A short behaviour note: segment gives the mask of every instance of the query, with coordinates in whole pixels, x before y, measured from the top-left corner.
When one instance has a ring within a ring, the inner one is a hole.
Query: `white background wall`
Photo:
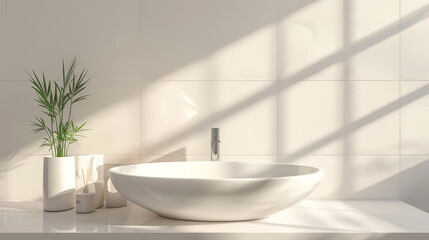
[[[210,127],[221,127],[221,159],[306,164],[324,168],[327,175],[311,199],[402,199],[429,211],[429,182],[426,173],[429,169],[429,46],[429,1],[415,0],[127,0],[0,0],[0,153],[1,157],[0,198],[12,200],[32,200],[42,198],[42,158],[47,149],[39,149],[40,135],[32,135],[28,122],[39,113],[25,69],[44,71],[52,79],[59,79],[62,58],[69,62],[76,55],[79,66],[89,68],[92,79],[88,87],[90,98],[75,108],[76,121],[87,121],[91,131],[71,150],[75,154],[103,153],[107,163],[131,163],[176,160],[209,160]]]

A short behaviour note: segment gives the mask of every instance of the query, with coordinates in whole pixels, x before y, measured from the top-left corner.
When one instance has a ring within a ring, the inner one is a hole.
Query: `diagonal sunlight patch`
[[[151,149],[158,150],[175,143],[175,142],[194,134],[207,130],[208,127],[221,120],[236,114],[266,98],[272,96],[293,86],[301,81],[329,67],[334,64],[339,63],[348,59],[352,56],[398,33],[399,29],[399,23],[392,24],[373,34],[357,42],[351,44],[349,48],[342,50],[323,59],[300,71],[280,80],[278,83],[274,83],[249,97],[212,115],[204,118],[192,125],[184,128],[178,132],[174,134],[159,140],[147,147]],[[399,99],[380,110],[368,115],[368,117],[363,119],[358,120],[346,128],[349,130],[341,129],[322,139],[321,139],[298,151],[293,154],[294,158],[301,156],[321,147],[327,143],[344,136],[343,132],[354,131],[358,128],[373,121],[394,110],[398,109]],[[402,21],[401,29],[405,29],[427,18],[429,10],[429,3],[423,8],[418,10],[404,17]],[[426,94],[425,89],[415,92],[421,94],[419,98]],[[408,99],[412,102],[412,95]]]
[[[349,123],[349,124],[342,128],[337,130],[326,136],[296,151],[288,156],[286,160],[294,160],[299,158],[310,153],[319,148],[335,140],[351,134],[352,133],[374,121],[383,117],[388,114],[397,110],[402,107],[411,103],[429,94],[429,84],[426,85],[396,100],[378,109],[367,115]]]
[[[395,35],[400,31],[402,31],[426,19],[429,17],[429,4],[401,18],[401,25],[397,22],[388,25],[358,41],[351,43],[350,46],[324,58],[319,61],[307,66],[299,71],[282,76],[281,80],[297,81],[306,79],[320,72],[325,70],[334,65],[340,63],[365,50]],[[286,86],[279,86],[280,88],[284,88]]]
[[[198,110],[198,105],[188,96],[178,87],[176,87],[175,90],[176,90],[176,94],[180,100],[181,99],[183,101],[184,105],[186,105],[185,109],[186,115],[186,121],[188,121],[198,115],[199,109]]]
[[[245,79],[249,80],[253,79],[260,80],[276,80],[276,58],[277,54],[276,43],[277,39],[276,30],[276,24],[271,23],[239,39],[233,41],[217,49],[206,56],[190,62],[183,66],[161,76],[154,80],[241,80]]]

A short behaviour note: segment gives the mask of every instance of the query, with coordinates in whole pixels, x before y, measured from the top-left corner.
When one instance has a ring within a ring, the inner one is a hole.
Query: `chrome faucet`
[[[219,128],[212,128],[211,131],[211,161],[219,161],[220,159],[219,153],[220,141],[219,132]]]

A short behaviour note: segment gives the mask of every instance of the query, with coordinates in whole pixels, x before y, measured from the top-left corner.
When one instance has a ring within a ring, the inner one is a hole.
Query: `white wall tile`
[[[404,1],[401,1],[401,17],[414,16],[417,12],[426,10],[429,5],[428,6],[429,2],[426,0],[408,0]]]
[[[6,196],[7,192],[6,191],[7,163],[7,159],[6,146],[7,142],[6,133],[6,81],[0,81],[0,232],[5,231],[5,204]],[[1,53],[1,46],[0,51]]]
[[[6,82],[2,81],[0,81],[0,202],[6,198],[6,162],[7,158],[6,149],[7,140],[6,135]],[[0,217],[1,215],[1,210],[0,211]],[[1,209],[1,204],[0,203],[0,207]]]
[[[6,228],[6,209],[5,211],[6,207],[6,201],[4,201],[0,200],[0,206],[2,209],[0,211],[0,232],[5,232]]]
[[[80,138],[78,144],[71,147],[71,153],[78,154],[93,154],[93,153],[125,155],[126,154],[140,154],[140,81],[90,81],[88,85],[87,92],[90,96],[82,102],[76,104],[74,108],[74,118],[81,124],[87,122],[86,128],[90,130],[84,132],[85,138]]]
[[[141,162],[143,163],[158,162],[176,162],[195,161],[211,161],[210,156],[209,154],[199,155],[187,155],[183,150],[185,149],[163,155],[142,155],[141,158]]]
[[[275,82],[262,81],[164,81],[148,86],[142,86],[142,118],[141,131],[142,153],[146,155],[155,154],[170,154],[176,152],[191,154],[210,154],[210,136],[212,127],[220,127],[221,149],[223,154],[276,154],[276,93]]]
[[[426,66],[429,59],[429,49],[427,45],[429,38],[426,33],[429,29],[429,21],[427,13],[429,9],[429,2],[425,0],[409,0],[405,1],[401,1],[401,15],[402,19],[401,44],[401,75],[402,80],[429,80],[429,68]]]
[[[139,8],[140,4],[138,0],[115,1],[111,0],[78,1],[58,0],[37,0],[33,1],[21,0],[7,2],[8,13],[7,18],[8,60],[7,64],[8,72],[7,80],[23,80],[28,79],[25,69],[33,69],[39,72],[45,71],[50,78],[57,79],[61,77],[61,59],[70,60],[76,56],[80,65],[91,69],[92,79],[101,80],[138,80],[140,71],[139,54],[139,22],[140,17]]]
[[[140,163],[140,155],[105,155],[103,161],[104,159],[104,164],[136,164]]]
[[[342,91],[342,82],[328,82],[317,81],[313,82],[301,82],[286,89],[279,92],[278,112],[279,140],[279,154],[302,154],[304,155],[312,153],[337,154],[342,152],[342,139],[337,137],[324,140],[330,135],[341,129],[342,125],[342,116],[341,112],[343,100]]]
[[[319,80],[398,80],[399,66],[399,37],[391,31],[398,33],[399,29],[398,23],[399,1],[383,0],[374,2],[369,0],[345,2],[341,0],[322,0],[311,3],[291,12],[301,1],[279,1],[279,72],[281,80],[294,80],[298,79]]]
[[[16,155],[8,157],[7,176],[7,200],[19,200],[24,201],[39,200],[43,199],[43,155]]]
[[[141,163],[158,162],[175,162],[194,161],[210,161],[210,156],[208,155],[186,155],[185,149],[183,149],[168,154],[160,155],[141,155]]]
[[[399,0],[351,0],[349,4],[350,11],[348,11],[350,20],[350,27],[348,30],[350,33],[350,40],[353,42],[361,40],[366,38],[369,36],[382,32],[382,30],[391,27],[395,28],[397,34],[399,29]]]
[[[0,81],[2,80],[6,80],[6,0],[0,0]]]
[[[6,82],[4,81],[0,81],[0,155],[6,155],[6,146],[7,142],[6,133]]]
[[[277,161],[277,155],[221,155],[220,157],[221,161],[238,161],[249,162],[268,163],[276,163]]]
[[[70,149],[70,154],[89,154],[93,153],[110,154],[139,154],[140,150],[140,137],[139,133],[140,119],[140,104],[139,89],[140,85],[139,81],[90,81],[86,90],[90,96],[82,102],[76,103],[73,108],[73,119],[78,123],[88,122],[86,128],[91,129],[83,134],[87,138],[80,138],[77,145],[72,145]],[[31,132],[32,128],[29,123],[36,116],[42,116],[41,109],[34,100],[35,94],[28,81],[8,81],[7,112],[7,118],[8,126],[7,130],[8,146],[8,155],[23,154],[48,154],[48,149],[39,147],[41,143],[42,133],[34,134]]]
[[[399,39],[397,35],[386,39],[367,48],[355,53],[350,59],[349,66],[349,79],[354,80],[399,80],[399,55],[398,51],[399,45]]]
[[[300,156],[311,154],[397,154],[399,150],[399,119],[398,110],[399,104],[395,102],[399,94],[398,82],[381,82],[361,81],[357,82],[339,81],[307,81],[296,84],[279,92],[279,152],[283,154]]]
[[[7,156],[5,155],[0,155],[0,216],[2,213],[2,209],[1,211],[3,201],[6,200],[6,186],[7,168],[6,170],[7,162]]]
[[[350,100],[350,107],[347,107],[347,110],[350,114],[350,123],[347,129],[351,131],[349,141],[350,147],[349,152],[355,154],[399,154],[399,88],[399,82],[386,82],[378,81],[374,82],[368,81],[363,82],[354,82],[348,83],[350,90],[345,98]]]
[[[342,55],[337,56],[338,52],[341,51],[343,38],[341,21],[343,21],[342,10],[343,12],[343,0],[326,0],[312,1],[302,5],[301,0],[281,0],[278,2],[279,22],[278,36],[279,38],[278,46],[279,50],[278,54],[279,60],[279,76],[281,80],[321,79],[341,79],[342,75],[342,71],[341,67],[338,63]],[[334,59],[325,59],[334,55]],[[299,76],[296,78],[290,78],[293,76]],[[322,66],[316,65],[321,64]]]
[[[403,81],[401,89],[402,94],[401,125],[401,146],[403,154],[429,154],[428,144],[429,146],[429,128],[428,124],[429,118],[429,81]]]
[[[29,81],[7,81],[7,101],[6,110],[7,128],[6,132],[7,140],[7,154],[11,156],[18,154],[38,154],[43,155],[48,154],[48,149],[44,148],[39,148],[42,142],[42,134],[34,134],[31,132],[33,128],[30,125],[30,121],[32,121],[36,115],[38,117],[42,116],[40,107],[37,104],[34,99],[36,95],[32,89]]]
[[[403,155],[401,158],[401,184],[400,182],[401,200],[402,200],[412,205],[425,211],[429,212],[429,207],[428,203],[429,195],[429,182],[427,181],[427,177],[429,169],[429,156],[417,156]]]
[[[280,162],[313,166],[324,169],[324,176],[320,184],[308,198],[313,199],[398,199],[399,195],[399,156],[343,156],[339,155],[333,156],[306,156],[299,159],[290,160],[288,156],[279,156]]]
[[[349,69],[350,79],[355,80],[399,80],[399,0],[354,0],[350,1],[349,20],[346,20],[350,26],[344,28],[344,32],[347,36],[349,44],[345,42],[347,51],[351,55]]]
[[[182,1],[156,0],[142,0],[141,9],[141,39],[142,49],[141,53],[142,61],[142,79],[147,80],[167,79],[174,80],[271,80],[276,78],[277,39],[276,22],[276,0],[261,1],[255,0],[223,0],[214,2],[209,0],[186,0]]]

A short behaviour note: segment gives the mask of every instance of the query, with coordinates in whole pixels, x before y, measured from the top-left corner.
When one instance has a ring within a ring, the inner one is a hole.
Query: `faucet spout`
[[[219,128],[212,128],[211,133],[211,161],[219,161],[220,159],[220,155],[219,157],[220,151],[219,152],[220,145]]]

